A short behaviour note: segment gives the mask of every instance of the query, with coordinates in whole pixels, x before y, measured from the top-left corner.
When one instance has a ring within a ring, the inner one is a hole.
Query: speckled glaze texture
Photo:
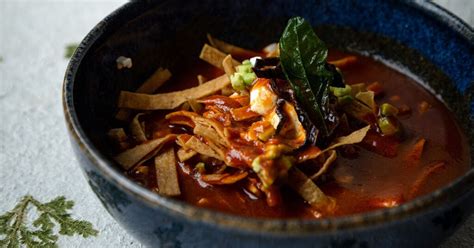
[[[150,246],[165,247],[420,247],[431,247],[437,245],[454,232],[474,209],[474,170],[446,187],[395,208],[333,219],[311,220],[272,220],[244,218],[193,207],[185,203],[161,197],[127,179],[117,168],[110,158],[104,135],[109,127],[117,125],[113,118],[117,96],[120,90],[135,90],[159,65],[175,71],[182,57],[196,58],[208,32],[227,41],[251,48],[259,48],[278,39],[288,19],[293,16],[303,16],[314,25],[318,34],[330,46],[380,57],[398,65],[428,84],[439,94],[454,113],[470,140],[472,154],[474,104],[473,100],[474,60],[474,36],[471,28],[432,3],[414,1],[288,1],[284,0],[262,1],[208,1],[132,1],[103,20],[83,41],[73,57],[66,73],[63,96],[65,113],[72,144],[90,185],[110,214],[137,239]],[[115,60],[119,56],[132,57],[133,69],[116,71]]]

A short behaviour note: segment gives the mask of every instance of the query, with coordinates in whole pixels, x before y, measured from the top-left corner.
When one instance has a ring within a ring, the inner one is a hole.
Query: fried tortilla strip
[[[197,77],[198,81],[199,86],[200,85],[206,82],[207,81],[206,77],[202,76],[204,75],[199,74]]]
[[[204,45],[199,56],[199,58],[220,69],[223,69],[222,63],[224,59],[226,56],[226,54],[215,48],[206,44],[204,44]],[[235,66],[240,65],[240,62],[236,61],[237,60],[232,60],[232,64]]]
[[[326,172],[331,164],[334,162],[337,157],[337,154],[335,150],[331,150],[327,152],[329,152],[329,156],[328,157],[321,168],[320,169],[320,170],[310,177],[310,179],[315,180],[320,176]]]
[[[335,208],[336,204],[335,200],[330,197],[326,196],[316,184],[301,171],[295,167],[289,171],[288,178],[288,183],[290,187],[294,190],[307,202],[318,210],[332,212]]]
[[[315,147],[305,150],[299,153],[297,157],[297,163],[301,163],[305,161],[315,159],[324,153],[333,151],[336,148],[340,146],[353,144],[360,143],[365,137],[370,129],[370,125],[355,131],[348,135],[336,138],[334,142],[330,146],[323,150],[319,150],[319,148]],[[316,174],[312,177],[319,177]]]
[[[227,173],[221,174],[206,174],[201,176],[201,179],[205,182],[210,184],[219,185],[233,184],[247,177],[248,173],[244,171],[241,171],[231,175]]]
[[[196,99],[191,99],[187,101],[187,102],[191,108],[195,113],[200,113],[203,108],[203,107],[199,102],[198,103]]]
[[[173,147],[170,147],[164,151],[156,157],[154,163],[155,163],[156,175],[158,186],[158,191],[160,195],[171,196],[176,196],[181,194],[179,186],[176,166],[176,162],[175,155]]]
[[[215,153],[219,154],[220,160],[224,161],[226,154],[226,148],[222,147],[223,146],[218,145],[212,141],[209,141],[211,140],[205,138],[206,142],[207,140],[207,145],[213,149]]]
[[[248,172],[242,171],[241,172],[228,176],[224,178],[220,181],[220,184],[233,184],[247,177],[248,176]]]
[[[136,92],[139,93],[153,93],[167,81],[171,78],[172,74],[171,73],[168,69],[165,69],[160,67],[138,88]]]
[[[299,120],[296,110],[292,105],[287,102],[285,102],[282,108],[288,119],[286,122],[284,122],[279,132],[279,134],[285,138],[284,143],[296,149],[304,145],[306,141],[306,131],[303,126]]]
[[[186,162],[184,161],[188,160],[197,154],[197,152],[193,150],[182,148],[181,148],[177,151],[177,155],[180,162]]]
[[[221,94],[225,96],[229,96],[235,92],[235,90],[231,87],[233,86],[229,85],[225,87],[221,90]]]
[[[180,91],[167,93],[155,94],[153,95],[122,91],[119,96],[118,107],[121,108],[144,110],[175,109],[185,102],[191,99],[198,99],[202,97],[207,96],[220,90],[230,84],[230,80],[226,75],[222,75],[199,86]]]
[[[192,137],[191,135],[187,134],[179,134],[181,135],[177,135],[176,140],[176,142],[179,146],[184,147],[186,142]]]
[[[346,104],[342,106],[342,110],[347,114],[367,124],[370,124],[375,122],[376,121],[376,117],[373,110],[362,102],[356,99],[355,100],[350,103],[351,104]]]
[[[133,119],[130,124],[130,130],[134,138],[138,143],[142,143],[148,140],[145,134],[144,129],[142,125],[139,120],[140,117],[144,115],[143,113],[138,113]]]
[[[208,145],[204,143],[200,140],[194,136],[192,136],[184,145],[185,150],[186,149],[191,149],[195,151],[200,154],[215,158],[219,160],[224,161],[224,158],[215,151]]]
[[[355,131],[350,134],[346,136],[342,136],[335,139],[333,143],[328,147],[321,152],[323,153],[327,151],[332,150],[340,146],[352,144],[359,143],[363,140],[370,128],[370,125]]]
[[[194,123],[191,119],[181,116],[177,116],[179,117],[174,117],[169,119],[169,123],[172,124],[176,124],[191,127],[189,128],[194,128]]]
[[[175,139],[176,135],[171,134],[162,138],[148,141],[148,142],[138,145],[132,148],[121,153],[114,157],[114,160],[122,166],[126,170],[128,170],[137,164],[141,162],[145,161],[156,154],[162,146],[170,141]]]
[[[164,69],[160,67],[153,73],[151,77],[146,80],[136,91],[138,93],[152,94],[167,81],[171,78],[172,74],[171,73],[168,69]],[[124,121],[129,119],[130,114],[130,110],[124,109],[119,109],[115,117],[116,119]]]
[[[305,161],[317,158],[322,153],[320,149],[317,147],[313,145],[311,145],[305,149],[298,152],[296,156],[297,163],[301,163]]]
[[[221,123],[212,119],[208,119],[203,117],[194,117],[193,120],[196,125],[201,125],[208,128],[212,128],[220,137],[221,138],[217,143],[221,144],[226,147],[230,147],[230,143],[225,134],[224,127]]]
[[[121,141],[122,142],[126,141],[128,137],[123,128],[112,128],[114,129],[110,129],[107,133],[108,138],[112,141],[117,143],[118,145]]]
[[[225,136],[222,136],[218,133],[217,133],[215,129],[208,125],[204,125],[204,124],[198,122],[193,130],[194,134],[201,136],[220,146],[225,147],[229,147],[230,143]]]
[[[113,144],[116,147],[121,151],[128,149],[130,146],[129,142],[128,141],[128,137],[123,128],[112,128],[114,129],[110,129],[107,133],[107,135],[109,139]]]
[[[224,70],[226,75],[229,77],[235,73],[236,72],[233,64],[232,61],[233,60],[231,55],[229,54],[224,58],[222,62],[222,66]]]
[[[201,116],[196,113],[188,111],[176,111],[171,113],[170,113],[165,116],[166,119],[170,120],[177,117],[184,117],[188,118],[192,120],[194,118],[199,117]]]
[[[355,93],[355,98],[367,106],[371,109],[372,109],[372,112],[376,112],[376,104],[374,99],[375,95],[374,92],[369,90],[369,91],[360,92],[356,94]]]
[[[182,110],[186,111],[190,110],[190,106],[188,102],[186,102],[182,104],[180,108],[180,110]]]
[[[248,120],[259,116],[261,115],[255,112],[254,112],[250,109],[250,105],[248,105],[243,107],[237,108],[232,108],[230,111],[230,112],[232,116],[235,121],[241,121]]]
[[[245,95],[233,94],[234,95],[230,95],[229,97],[236,101],[240,103],[241,106],[249,106],[250,102],[250,98],[249,95]]]
[[[193,118],[198,117],[199,117],[199,115],[193,112],[181,110],[182,111],[176,111],[169,114],[164,117],[169,121],[170,124],[177,124],[187,126],[194,129],[195,125]]]
[[[235,55],[233,56],[246,57],[246,58],[253,57],[261,55],[260,54],[254,51],[239,47],[220,40],[213,37],[209,34],[207,34],[207,38],[210,44],[214,47],[225,53]]]

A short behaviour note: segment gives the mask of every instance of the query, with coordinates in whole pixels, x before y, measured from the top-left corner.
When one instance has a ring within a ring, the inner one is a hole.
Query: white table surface
[[[61,102],[61,87],[68,60],[63,57],[66,44],[79,42],[92,27],[108,14],[126,1],[122,0],[94,1],[48,1],[0,0],[0,55],[3,60],[0,64],[0,215],[12,208],[23,195],[30,194],[43,201],[48,201],[57,196],[62,195],[77,202],[72,212],[74,217],[90,221],[100,232],[98,236],[86,239],[79,237],[60,237],[58,244],[62,247],[143,247],[139,243],[127,234],[107,213],[89,187],[84,178],[70,147],[63,118]],[[461,229],[441,247],[474,247],[474,216],[472,216]],[[459,0],[455,1],[439,0],[436,1],[461,17],[474,27],[474,0]]]

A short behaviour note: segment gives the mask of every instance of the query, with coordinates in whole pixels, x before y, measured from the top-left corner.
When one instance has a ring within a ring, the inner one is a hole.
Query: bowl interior
[[[398,65],[425,82],[437,92],[456,116],[460,125],[471,141],[471,155],[473,150],[473,110],[472,81],[474,77],[474,51],[472,37],[461,29],[451,29],[449,22],[458,21],[448,16],[433,18],[434,13],[427,10],[435,5],[425,3],[428,7],[405,2],[379,1],[302,1],[297,4],[289,1],[279,0],[275,1],[191,1],[184,4],[179,1],[133,2],[125,9],[118,11],[98,26],[80,46],[87,52],[76,56],[83,56],[74,78],[72,99],[80,126],[95,148],[102,154],[110,158],[105,133],[109,128],[119,126],[113,117],[116,110],[116,101],[120,90],[134,90],[159,66],[169,68],[172,72],[179,71],[181,61],[197,57],[208,32],[219,38],[244,47],[258,49],[270,43],[277,41],[288,19],[293,16],[302,16],[315,26],[317,34],[330,46],[343,50],[377,56]],[[120,56],[132,57],[134,68],[127,70],[117,70],[115,59]]]

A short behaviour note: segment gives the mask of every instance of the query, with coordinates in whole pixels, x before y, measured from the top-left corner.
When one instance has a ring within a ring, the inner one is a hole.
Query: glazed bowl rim
[[[253,232],[277,235],[301,235],[308,234],[315,235],[334,231],[373,226],[394,221],[398,221],[413,215],[421,214],[435,207],[441,202],[446,203],[444,199],[456,192],[457,198],[471,190],[468,186],[474,180],[474,169],[471,162],[471,168],[466,174],[447,185],[431,193],[390,209],[382,209],[347,216],[308,220],[298,219],[268,219],[244,217],[197,207],[181,201],[160,196],[134,182],[114,168],[114,162],[96,148],[81,127],[74,105],[74,83],[77,71],[90,48],[109,26],[110,21],[127,12],[136,2],[132,1],[125,4],[107,16],[92,29],[82,41],[69,62],[64,79],[62,96],[64,113],[68,130],[73,140],[77,143],[80,150],[94,165],[97,171],[123,191],[139,199],[150,207],[158,209],[170,215],[183,219],[195,222],[199,222],[225,229],[246,232]],[[454,15],[433,2],[401,0],[401,3],[411,6],[443,23],[467,40],[470,44],[474,44],[474,29]]]

